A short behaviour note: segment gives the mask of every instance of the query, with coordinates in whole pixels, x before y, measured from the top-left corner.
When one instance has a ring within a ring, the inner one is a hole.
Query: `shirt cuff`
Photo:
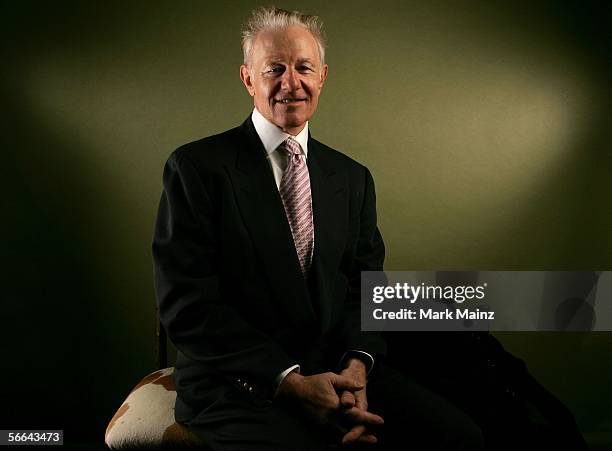
[[[296,364],[288,368],[279,374],[276,379],[276,388],[275,392],[276,392],[287,375],[293,371],[295,371],[300,374],[300,365]]]
[[[345,366],[348,359],[353,358],[357,358],[361,360],[365,364],[366,368],[366,377],[370,373],[374,366],[375,361],[372,355],[364,351],[356,350],[348,350],[344,354],[340,360],[340,367],[342,370]]]

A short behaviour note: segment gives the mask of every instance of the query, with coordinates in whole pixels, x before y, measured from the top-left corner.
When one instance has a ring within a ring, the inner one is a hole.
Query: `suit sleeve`
[[[186,155],[178,151],[173,153],[166,164],[163,177],[163,190],[157,216],[152,248],[153,252],[155,276],[155,286],[161,321],[175,347],[187,357],[225,375],[240,375],[269,384],[273,386],[279,374],[297,362],[289,358],[277,342],[245,321],[223,296],[220,290],[218,267],[216,263],[220,250],[215,231],[214,208],[200,175]]]
[[[383,356],[386,352],[386,344],[377,332],[361,332],[361,271],[382,271],[385,254],[385,249],[381,234],[377,226],[376,199],[373,179],[368,169],[364,167],[362,198],[359,214],[359,232],[348,276],[348,288],[344,306],[342,337],[346,351],[363,351],[376,359]],[[366,364],[368,359],[364,359]]]

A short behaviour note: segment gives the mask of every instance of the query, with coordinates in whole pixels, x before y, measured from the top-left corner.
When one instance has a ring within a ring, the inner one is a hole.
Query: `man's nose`
[[[288,91],[293,91],[298,89],[301,85],[299,72],[292,68],[287,68],[283,74],[282,81],[282,88]]]

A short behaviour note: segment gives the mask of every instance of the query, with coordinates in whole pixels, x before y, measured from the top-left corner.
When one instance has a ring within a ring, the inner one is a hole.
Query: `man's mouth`
[[[304,98],[284,98],[282,99],[276,99],[276,101],[277,103],[288,104],[300,102],[307,100]]]

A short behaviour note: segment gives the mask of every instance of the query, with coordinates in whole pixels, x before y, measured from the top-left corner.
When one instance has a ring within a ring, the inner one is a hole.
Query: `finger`
[[[367,434],[363,434],[355,441],[359,443],[374,444],[378,442],[378,440],[376,436],[370,433],[365,433]]]
[[[368,406],[367,399],[364,393],[360,392],[358,392],[354,394],[355,403],[355,407],[359,408],[359,409],[367,411],[368,410]]]
[[[342,439],[342,444],[345,445],[355,442],[365,433],[366,429],[367,428],[363,425],[356,425],[347,433],[346,433]]]
[[[349,408],[354,407],[356,404],[355,396],[350,391],[346,390],[342,392],[340,399],[340,403],[342,407]]]
[[[334,374],[332,381],[332,383],[336,389],[354,391],[360,390],[364,388],[364,384],[358,382],[352,378],[346,376]]]
[[[345,417],[351,421],[355,423],[363,423],[375,425],[380,425],[384,424],[383,418],[378,415],[353,407],[345,412]]]

